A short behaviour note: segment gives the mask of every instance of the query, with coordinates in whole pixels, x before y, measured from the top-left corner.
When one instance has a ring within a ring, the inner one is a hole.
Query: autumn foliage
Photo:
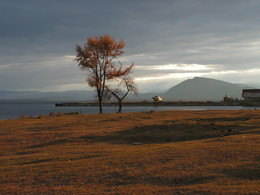
[[[88,71],[87,80],[89,86],[96,89],[99,102],[99,112],[102,113],[102,102],[104,98],[105,92],[105,88],[107,81],[122,77],[128,75],[133,67],[133,64],[128,67],[124,68],[122,64],[119,60],[118,57],[122,55],[124,52],[125,43],[123,39],[117,42],[109,35],[103,35],[105,36],[93,37],[89,37],[86,44],[82,47],[78,46],[76,48],[76,52],[77,54],[75,59],[78,63],[79,68],[83,71]]]

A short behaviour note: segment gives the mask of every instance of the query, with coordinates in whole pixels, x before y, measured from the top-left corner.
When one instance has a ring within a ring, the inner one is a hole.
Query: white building
[[[158,96],[155,96],[151,98],[155,101],[153,102],[161,102],[163,100],[162,97]]]

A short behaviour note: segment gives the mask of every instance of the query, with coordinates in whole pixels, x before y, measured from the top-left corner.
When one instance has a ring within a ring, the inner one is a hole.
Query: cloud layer
[[[126,53],[121,59],[123,63],[128,64],[135,62],[136,66],[133,75],[142,91],[146,91],[154,89],[165,89],[185,79],[200,76],[215,78],[237,83],[243,82],[250,83],[260,83],[259,77],[260,73],[260,39],[259,35],[260,29],[260,2],[256,0],[233,0],[227,1],[223,0],[168,0],[158,1],[154,0],[130,1],[111,0],[107,1],[102,0],[90,1],[78,0],[74,1],[64,0],[46,1],[34,0],[2,0],[0,4],[0,23],[1,27],[0,36],[0,90],[37,90],[41,91],[56,90],[88,89],[85,79],[86,74],[79,71],[76,63],[73,59],[75,54],[75,44],[83,45],[87,37],[109,34],[119,40],[123,38],[126,42]]]

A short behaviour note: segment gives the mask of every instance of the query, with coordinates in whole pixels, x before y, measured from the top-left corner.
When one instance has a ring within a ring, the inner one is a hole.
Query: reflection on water
[[[56,113],[61,112],[77,112],[81,111],[82,113],[89,114],[94,114],[99,112],[98,107],[95,106],[91,107],[55,107],[55,103],[48,103],[44,102],[40,103],[0,103],[0,119],[9,119],[18,118],[22,115],[29,116],[38,116],[42,114],[48,115],[51,111]],[[123,112],[135,112],[155,110],[230,110],[251,109],[256,109],[253,107],[231,106],[123,106]],[[118,108],[114,106],[107,106],[103,108],[105,113],[115,113]],[[260,107],[255,108],[260,110]]]

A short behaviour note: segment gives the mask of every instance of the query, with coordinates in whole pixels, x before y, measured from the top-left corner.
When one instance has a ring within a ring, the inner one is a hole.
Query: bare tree
[[[87,79],[88,85],[96,90],[98,99],[99,107],[99,113],[103,113],[102,106],[102,102],[103,102],[106,83],[109,80],[113,80],[113,79],[125,76],[129,74],[133,66],[133,63],[131,66],[124,68],[121,63],[117,58],[124,53],[123,49],[125,46],[124,40],[121,40],[117,43],[112,37],[108,35],[96,37],[91,37],[87,39],[87,43],[82,47],[77,45],[76,50],[77,55],[75,59],[78,63],[79,68],[83,71],[87,71],[88,73]]]
[[[127,76],[120,79],[118,79],[118,83],[116,88],[112,88],[108,86],[106,86],[106,95],[107,99],[111,99],[113,97],[117,99],[119,108],[118,109],[118,113],[121,113],[122,111],[122,107],[124,98],[130,93],[135,93],[133,94],[137,95],[138,91],[137,87],[135,83],[132,78],[131,78]]]

